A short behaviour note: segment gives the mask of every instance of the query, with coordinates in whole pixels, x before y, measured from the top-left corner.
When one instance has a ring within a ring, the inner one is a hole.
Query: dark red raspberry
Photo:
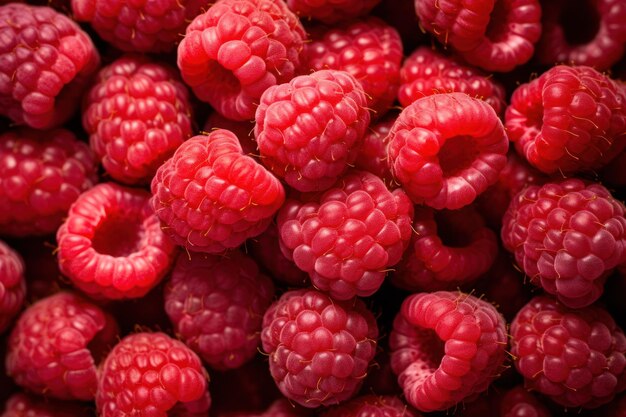
[[[111,317],[97,306],[70,292],[60,292],[37,302],[28,308],[19,318],[10,335],[6,360],[7,373],[14,378],[17,384],[34,392],[61,399],[93,400],[96,391],[97,379],[96,367],[103,353],[114,343],[117,336],[117,326]]]
[[[361,16],[367,15],[381,0],[286,0],[288,7],[299,16],[306,18],[313,18],[327,24],[331,24]]]
[[[86,144],[80,141],[69,130],[59,129],[43,132],[27,128],[20,128],[0,134],[0,234],[20,237],[54,233],[63,221],[71,205],[82,193],[97,183],[97,162],[93,153]]]
[[[288,83],[271,87],[264,92],[256,112],[255,135],[263,163],[276,175],[282,178],[293,188],[300,191],[315,191],[327,189],[346,171],[348,166],[355,161],[359,147],[370,121],[366,97],[360,84],[354,77],[345,71],[323,70],[311,74],[295,77]]]
[[[82,119],[84,128],[90,136],[90,145],[102,161],[103,167],[114,180],[129,184],[142,184],[149,183],[157,169],[187,139],[192,135],[192,110],[187,89],[173,69],[168,66],[137,56],[126,56],[118,59],[98,73],[97,79],[85,99]]]
[[[312,415],[311,410],[304,409],[293,404],[286,398],[282,398],[275,401],[263,412],[231,412],[225,413],[218,415],[221,417],[306,417]]]
[[[332,297],[341,300],[346,300],[356,296],[370,296],[379,289],[389,268],[399,262],[412,234],[411,223],[413,207],[409,199],[401,189],[390,192],[381,180],[373,174],[362,171],[351,171],[320,196],[310,196],[300,201],[290,198],[281,209],[277,218],[281,245],[284,254],[295,262],[300,269],[309,273],[313,285],[320,290],[329,292]]]
[[[547,407],[540,402],[533,394],[521,386],[516,386],[504,394],[501,399],[500,410],[500,417],[551,417],[551,414]]]
[[[506,249],[515,254],[516,261],[533,283],[541,286],[548,293],[556,295],[558,299],[569,307],[576,308],[592,304],[602,293],[606,278],[615,267],[626,260],[626,219],[624,215],[624,206],[612,196],[608,190],[599,184],[586,184],[577,178],[538,186],[531,186],[519,193],[512,201],[504,217],[501,236]]]
[[[429,96],[417,100],[403,110],[398,117],[390,132],[388,151],[392,172],[397,180],[415,203],[427,205],[437,209],[457,209],[469,204],[489,186],[497,181],[500,172],[506,164],[506,153],[508,149],[508,140],[502,124],[493,108],[485,102],[462,93],[448,93]]]
[[[383,118],[370,126],[364,137],[363,141],[359,149],[354,165],[357,169],[370,172],[382,179],[388,188],[396,188],[397,184],[394,180],[388,162],[387,148],[389,137],[389,133],[398,115],[396,111],[391,111]]]
[[[168,410],[185,403],[188,409],[198,412],[206,412],[210,405],[210,398],[207,389],[208,377],[197,355],[181,342],[170,337],[163,333],[148,333],[144,332],[128,335],[114,347],[101,365],[96,400],[98,415],[103,417],[126,416],[144,416],[165,417],[169,415]]]
[[[159,168],[152,182],[152,206],[163,225],[164,231],[178,244],[192,251],[219,253],[239,246],[248,238],[256,236],[265,230],[284,201],[285,193],[282,184],[261,165],[252,158],[244,155],[238,139],[232,132],[219,129],[211,132],[206,136],[195,136],[179,147],[171,158]]]
[[[538,78],[517,88],[511,98],[511,102],[506,111],[505,123],[510,140],[515,143],[516,150],[538,169],[548,174],[560,172],[565,174],[581,171],[598,169],[607,163],[626,146],[626,112],[624,108],[626,101],[626,91],[615,82],[606,76],[589,67],[554,66]]]
[[[22,308],[24,301],[26,289],[26,283],[24,275],[24,263],[20,255],[0,239],[0,334],[13,323],[13,319]]]
[[[539,296],[532,299],[518,314],[511,324],[511,352],[514,357],[517,370],[524,376],[526,387],[543,394],[565,407],[595,408],[612,400],[616,394],[626,389],[626,338],[622,330],[616,326],[610,314],[598,305],[575,310],[565,307],[552,298],[545,296]]]
[[[331,408],[327,411],[321,413],[321,417],[412,417],[416,417],[420,415],[407,407],[405,403],[396,396],[381,396],[370,394],[357,397],[347,402]]]
[[[400,67],[402,62],[403,48],[401,38],[395,29],[378,18],[370,17],[365,19],[356,21],[344,27],[329,28],[321,27],[311,30],[312,36],[312,42],[305,45],[302,58],[302,66],[305,71],[310,70],[314,71],[327,69],[342,70],[351,74],[360,82],[367,97],[367,105],[373,112],[373,117],[384,115],[394,102],[400,82]]]
[[[359,298],[348,301],[335,301],[324,294],[313,290],[297,290],[287,292],[269,308],[264,317],[261,337],[264,349],[269,355],[270,370],[281,392],[289,399],[307,408],[336,404],[349,398],[357,392],[367,374],[369,363],[375,355],[378,328],[374,317]]]
[[[196,17],[187,27],[185,36],[178,48],[178,66],[185,82],[191,87],[198,98],[208,103],[225,117],[235,120],[253,119],[256,106],[261,95],[268,87],[289,81],[294,75],[300,64],[299,55],[302,49],[306,34],[298,18],[290,11],[282,0],[219,0],[204,13]]]
[[[67,219],[57,232],[59,266],[62,273],[68,277],[76,287],[93,297],[102,297],[112,299],[142,297],[160,281],[172,265],[176,250],[175,245],[166,237],[156,216],[150,205],[150,194],[143,190],[124,187],[113,183],[101,183],[81,195],[70,209]]]
[[[209,115],[203,127],[203,132],[207,134],[216,129],[224,129],[230,131],[236,135],[242,148],[244,154],[251,156],[256,156],[258,153],[256,142],[253,136],[254,126],[250,121],[234,121],[226,118],[219,113],[214,112]]]
[[[421,46],[412,53],[404,62],[400,73],[401,83],[398,93],[398,98],[402,106],[406,107],[418,99],[435,94],[458,92],[465,93],[473,97],[484,100],[492,106],[498,115],[502,115],[506,106],[505,99],[505,90],[500,84],[479,70],[465,65],[452,57],[446,56],[429,47]]]
[[[71,402],[60,401],[28,394],[23,392],[19,392],[11,396],[7,401],[3,412],[0,417],[93,417],[93,412],[83,404]]]
[[[392,353],[392,366],[409,404],[424,412],[447,409],[476,394],[485,391],[503,368],[507,338],[504,319],[492,305],[481,299],[463,293],[441,291],[433,293],[420,293],[409,296],[402,304],[401,311],[396,317],[390,337],[390,346]]]
[[[60,125],[72,116],[78,105],[83,92],[92,74],[97,70],[100,60],[99,55],[89,36],[75,23],[66,16],[48,7],[38,7],[15,3],[0,6],[0,31],[2,35],[0,46],[0,115],[7,116],[19,124],[25,124],[38,129],[45,129]]]
[[[484,221],[478,212],[470,205],[460,210],[436,212],[428,207],[416,207],[412,226],[414,233],[410,247],[392,278],[394,285],[412,291],[425,291],[452,290],[471,283],[490,269],[498,253],[498,246],[496,234],[484,225]]]
[[[171,279],[165,289],[165,309],[179,338],[214,369],[236,369],[256,355],[259,343],[263,315],[271,303],[274,295],[274,289],[271,279],[260,273],[257,266],[252,259],[236,250],[227,253],[224,257],[200,253],[180,254],[173,269]]]

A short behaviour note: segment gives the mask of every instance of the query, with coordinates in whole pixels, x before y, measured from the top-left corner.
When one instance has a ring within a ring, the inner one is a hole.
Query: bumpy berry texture
[[[418,410],[426,412],[449,408],[472,396],[485,390],[503,369],[507,337],[504,320],[492,304],[464,293],[439,291],[432,293],[420,293],[411,295],[404,300],[399,313],[395,318],[389,342],[392,353],[392,367],[404,392],[407,402]]]
[[[373,117],[384,115],[394,101],[400,82],[400,68],[402,60],[403,50],[401,38],[395,29],[377,18],[371,17],[356,21],[345,27],[338,27],[330,29],[323,27],[311,30],[312,36],[312,42],[306,44],[302,58],[302,66],[304,72],[328,69],[342,70],[351,74],[360,82],[367,97],[367,105],[373,112]]]
[[[321,413],[321,417],[416,417],[420,415],[408,408],[406,404],[396,396],[379,396],[371,394],[369,395],[363,395],[347,402],[331,408],[327,411]]]
[[[389,137],[389,133],[397,117],[398,113],[394,111],[389,111],[385,117],[371,125],[365,135],[362,143],[358,151],[357,157],[354,163],[355,168],[373,173],[384,181],[388,188],[394,188],[398,186],[394,180],[388,164],[387,148]]]
[[[328,24],[333,24],[342,21],[365,15],[378,4],[380,0],[292,0],[286,0],[288,7],[299,16],[303,18],[312,18]]]
[[[238,139],[232,132],[219,129],[211,132],[206,136],[195,136],[179,147],[171,158],[160,167],[152,182],[152,206],[162,223],[164,231],[178,244],[192,251],[219,253],[239,246],[247,239],[258,235],[266,229],[277,211],[284,202],[285,194],[282,184],[261,165],[252,158],[244,155]]]
[[[129,184],[142,184],[149,183],[157,169],[182,143],[192,135],[192,109],[187,89],[174,70],[167,66],[138,56],[126,56],[116,60],[98,73],[95,83],[86,96],[82,118],[83,125],[89,136],[91,147],[102,161],[103,167],[114,180]]]
[[[14,318],[23,306],[26,290],[26,283],[24,275],[24,270],[25,266],[23,260],[20,255],[5,243],[0,240],[0,334],[12,324]]]
[[[360,83],[351,75],[344,71],[332,70],[321,70],[314,73],[293,78],[290,82],[271,87],[264,92],[256,112],[255,135],[263,163],[275,174],[296,190],[307,192],[327,189],[347,170],[347,166],[355,161],[359,147],[370,121],[366,96]]]
[[[1,417],[92,417],[93,414],[84,404],[64,401],[59,401],[22,392],[11,395],[4,406],[4,411]]]
[[[335,299],[346,300],[356,296],[369,296],[379,289],[389,268],[399,262],[412,234],[411,225],[413,206],[406,194],[400,189],[389,191],[381,180],[373,174],[362,171],[351,171],[320,196],[309,196],[301,200],[289,199],[280,210],[277,218],[281,247],[285,255],[294,261],[299,268],[309,273],[313,286],[328,293]]]
[[[499,173],[505,166],[508,141],[504,128],[493,108],[485,102],[462,93],[448,93],[429,96],[417,100],[403,110],[398,117],[390,132],[388,151],[392,174],[415,203],[428,205],[436,209],[458,209],[473,202],[477,196],[498,180]]]
[[[159,1],[131,2],[119,0],[71,0],[72,16],[79,21],[89,22],[100,37],[120,50],[134,52],[149,52],[156,53],[173,51],[180,40],[187,24],[207,5],[206,1],[200,0],[167,0]]]
[[[163,417],[171,415],[167,412],[175,407],[192,410],[198,413],[208,411],[211,401],[207,390],[208,382],[206,374],[197,355],[184,344],[162,333],[150,333],[144,332],[129,335],[122,339],[109,353],[101,366],[96,401],[98,415],[105,417],[128,415]]]
[[[176,253],[176,247],[166,236],[161,229],[161,225],[150,204],[150,194],[144,190],[125,187],[112,183],[101,183],[81,195],[71,207],[67,218],[57,233],[59,267],[62,273],[70,279],[74,285],[92,297],[113,299],[142,297],[161,280],[171,267]]]
[[[398,99],[404,108],[422,97],[436,94],[456,92],[465,93],[473,97],[484,100],[492,106],[498,115],[502,114],[506,106],[504,88],[495,81],[479,70],[465,65],[458,60],[444,55],[428,47],[423,46],[416,49],[410,56],[405,59],[400,72],[401,82],[398,92]]]
[[[609,313],[598,305],[576,310],[569,309],[548,296],[539,296],[532,299],[518,314],[511,324],[511,352],[515,359],[515,367],[525,377],[525,386],[545,395],[557,403],[566,407],[595,408],[612,400],[616,394],[626,389],[626,338],[622,330],[617,327]]]
[[[547,407],[543,404],[530,392],[522,386],[516,386],[504,394],[501,399],[500,410],[501,417],[551,417],[552,415]]]
[[[411,244],[402,261],[398,265],[391,281],[398,287],[412,291],[426,291],[451,290],[470,284],[487,271],[493,263],[498,253],[497,235],[484,225],[484,221],[478,212],[470,205],[460,210],[436,212],[427,207],[416,207],[412,227],[414,232]]]
[[[269,354],[270,371],[280,391],[289,399],[307,408],[312,408],[336,404],[349,398],[357,392],[367,374],[369,363],[375,354],[378,329],[375,318],[360,299],[354,299],[350,301],[335,301],[323,293],[312,290],[297,290],[287,292],[269,308],[264,317],[261,337],[264,350]]]
[[[238,138],[244,154],[252,156],[258,155],[257,146],[253,136],[254,126],[250,121],[234,121],[226,118],[217,112],[212,112],[206,120],[202,130],[204,132],[209,133],[213,130],[220,129],[224,129],[230,131],[235,134]]]
[[[261,95],[268,87],[289,81],[295,74],[300,64],[300,56],[306,34],[299,20],[286,6],[282,0],[219,0],[204,13],[196,17],[187,27],[185,36],[179,45],[177,62],[184,80],[200,100],[207,102],[222,115],[233,120],[253,120],[256,106]]]
[[[9,337],[6,361],[7,372],[17,384],[32,391],[54,398],[62,399],[93,400],[97,386],[97,366],[102,354],[114,343],[117,336],[117,326],[111,317],[97,306],[72,293],[60,292],[37,302],[28,308],[19,318]]]
[[[237,368],[250,359],[256,354],[260,339],[263,315],[271,303],[274,295],[274,288],[270,278],[260,273],[258,267],[252,259],[238,251],[231,251],[223,257],[200,253],[180,254],[172,272],[172,276],[165,289],[165,309],[173,324],[177,335],[208,364],[213,368],[222,370]]]
[[[75,23],[66,16],[48,7],[38,7],[15,3],[0,6],[0,29],[2,36],[0,47],[0,114],[8,117],[18,124],[25,124],[34,128],[43,129],[57,126],[68,120],[77,108],[84,90],[91,76],[98,68],[100,59],[97,51],[88,35]]]
[[[626,90],[606,76],[589,67],[579,66],[554,66],[534,80],[518,87],[512,95],[510,104],[506,111],[505,123],[510,140],[515,143],[516,150],[538,169],[549,174],[560,172],[564,174],[599,169],[619,153],[626,145],[626,112],[623,107],[626,102]]]
[[[526,188],[514,198],[504,217],[501,236],[506,249],[513,253],[518,264],[532,281],[567,305],[574,308],[586,306],[597,300],[602,293],[606,278],[614,268],[626,260],[626,221],[623,204],[613,198],[609,191],[599,184],[587,184],[577,178]]]

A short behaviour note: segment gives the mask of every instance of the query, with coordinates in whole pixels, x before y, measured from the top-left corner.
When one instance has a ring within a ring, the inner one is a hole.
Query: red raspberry
[[[563,306],[551,297],[539,296],[532,299],[518,314],[511,324],[511,352],[514,357],[517,370],[524,376],[526,387],[546,395],[554,401],[566,407],[595,408],[610,401],[618,393],[626,389],[626,338],[622,330],[616,326],[611,316],[601,307],[593,306],[575,310]]]
[[[288,7],[299,16],[309,18],[313,18],[327,24],[331,24],[361,16],[367,15],[381,0],[286,0]]]
[[[160,224],[150,205],[150,194],[144,190],[128,188],[112,183],[103,183],[82,194],[70,209],[67,219],[57,232],[59,266],[61,271],[65,275],[80,289],[91,296],[113,299],[141,297],[157,284],[169,270],[176,252],[176,247],[166,237],[161,229]]]
[[[357,397],[347,402],[329,409],[328,411],[321,413],[321,417],[412,417],[416,417],[421,415],[407,408],[406,404],[396,396],[379,396],[371,394]]]
[[[513,200],[503,219],[501,236],[506,249],[515,254],[516,261],[533,283],[539,285],[566,305],[573,308],[583,307],[592,303],[602,294],[606,278],[615,267],[626,260],[626,222],[623,205],[612,197],[609,191],[599,184],[587,184],[577,179],[570,179],[541,186],[531,186],[519,193]]]
[[[6,401],[4,413],[0,417],[92,417],[93,413],[84,405],[79,403],[59,401],[48,398],[40,397],[22,392],[11,395],[11,397]]]
[[[547,407],[540,402],[533,394],[521,386],[516,386],[505,393],[501,399],[500,412],[500,417],[551,417],[551,414]]]
[[[392,111],[374,124],[370,126],[364,137],[363,142],[360,147],[354,164],[357,169],[370,172],[382,179],[388,188],[396,188],[397,184],[394,180],[388,162],[387,148],[389,137],[389,133],[397,117],[397,112]]]
[[[600,71],[606,70],[619,61],[624,52],[626,43],[626,4],[619,0],[599,0],[574,2],[563,0],[543,1],[543,28],[542,35],[537,48],[537,56],[543,64],[567,63],[591,66]]]
[[[314,71],[327,69],[342,70],[351,74],[360,82],[367,97],[367,105],[377,117],[384,115],[394,102],[400,82],[400,68],[402,60],[403,50],[401,38],[395,29],[378,18],[371,17],[356,21],[345,27],[338,27],[330,29],[322,27],[312,31],[312,42],[305,45],[302,60],[304,69]]]
[[[256,236],[264,231],[283,202],[285,195],[283,187],[279,181],[251,157],[245,156],[236,136],[228,131],[219,129],[213,131],[207,136],[195,136],[179,147],[171,158],[159,168],[152,182],[152,206],[163,225],[164,230],[176,243],[193,251],[216,253],[239,246],[248,238]]]
[[[13,319],[22,308],[24,301],[26,289],[26,283],[24,275],[24,263],[20,255],[0,239],[0,334],[13,323]]]
[[[300,201],[289,199],[278,213],[278,226],[283,253],[295,262],[300,269],[309,273],[312,283],[316,288],[329,292],[332,297],[341,300],[346,300],[356,296],[370,296],[379,289],[389,268],[399,262],[411,236],[411,222],[413,207],[405,193],[400,189],[390,192],[379,177],[367,172],[353,171],[340,179],[335,186],[316,198],[311,196],[310,200]]]
[[[443,93],[460,92],[485,101],[492,106],[498,115],[502,114],[506,106],[504,88],[498,83],[479,70],[464,65],[454,58],[446,56],[428,47],[422,46],[415,50],[404,62],[400,73],[401,83],[398,93],[398,98],[402,106],[406,107],[415,101],[423,97]]]
[[[235,120],[253,119],[256,106],[261,95],[268,87],[286,82],[292,78],[300,64],[299,57],[306,34],[298,18],[288,9],[282,0],[219,0],[204,13],[196,17],[187,27],[185,36],[178,48],[178,64],[183,78],[199,99],[207,102],[225,117]]]
[[[91,147],[102,160],[103,167],[114,180],[129,184],[140,184],[149,183],[157,169],[187,139],[192,135],[192,110],[187,89],[171,67],[136,56],[127,56],[118,59],[98,73],[97,80],[86,97],[82,119],[84,128],[90,136]]]
[[[271,87],[264,92],[256,112],[255,135],[263,163],[276,175],[282,178],[292,187],[300,191],[315,191],[327,189],[346,171],[348,166],[355,161],[358,150],[370,121],[370,116],[366,106],[366,97],[360,84],[353,76],[346,72],[333,70],[321,70],[311,74],[296,77],[288,83]]]
[[[214,255],[194,253],[190,254],[181,253],[172,272],[172,277],[165,289],[165,309],[175,327],[176,334],[183,341],[213,368],[222,370],[237,368],[250,359],[256,354],[259,343],[263,315],[271,303],[274,295],[274,289],[271,279],[260,273],[254,261],[238,251],[232,251],[223,257]]]
[[[446,409],[475,394],[485,391],[503,368],[507,338],[504,319],[490,303],[467,294],[441,291],[440,292],[413,294],[403,301],[400,313],[396,317],[390,337],[390,346],[392,353],[392,366],[409,404],[424,412]]]
[[[63,129],[52,130],[45,133],[28,128],[20,128],[0,134],[0,232],[5,235],[19,236],[43,235],[55,232],[61,224],[71,205],[82,193],[97,183],[97,162],[93,153],[85,143],[79,141],[70,131]]]
[[[554,66],[536,79],[517,88],[512,96],[510,106],[506,109],[505,123],[510,140],[515,143],[516,150],[538,169],[549,174],[557,172],[566,173],[598,169],[619,153],[626,145],[626,112],[623,108],[626,102],[626,91],[608,77],[589,67]]]
[[[485,226],[481,216],[471,205],[460,210],[436,212],[427,207],[416,207],[412,226],[415,233],[408,251],[393,276],[393,283],[398,287],[412,291],[452,290],[472,282],[486,272],[492,265],[498,253],[498,246],[496,234]]]
[[[208,384],[206,372],[202,367],[201,362],[197,355],[180,341],[171,338],[163,333],[148,333],[144,332],[127,336],[115,345],[102,364],[98,385],[96,400],[98,415],[103,417],[124,416],[137,416],[168,417],[168,410],[178,405],[187,405],[187,409],[206,412],[210,405],[210,398],[207,389]]]
[[[234,121],[226,118],[217,112],[212,112],[204,124],[203,130],[204,134],[209,134],[212,130],[223,129],[230,131],[236,135],[242,148],[244,154],[251,156],[256,156],[258,153],[256,142],[253,136],[254,125],[249,121]]]
[[[429,96],[417,100],[403,110],[398,117],[390,132],[388,151],[392,173],[415,203],[427,205],[437,209],[457,209],[469,204],[490,185],[496,182],[499,174],[506,164],[506,153],[508,149],[508,140],[501,122],[492,107],[483,101],[471,97],[463,93],[448,93]]]
[[[6,360],[7,373],[14,378],[17,384],[34,392],[61,399],[93,400],[96,391],[97,379],[96,365],[104,352],[117,336],[117,326],[111,317],[97,306],[70,292],[60,292],[37,302],[28,308],[19,318],[10,335]]]
[[[182,33],[187,25],[201,10],[207,3],[202,0],[174,0],[129,2],[121,0],[71,0],[73,18],[79,21],[89,22],[101,38],[119,49],[125,51],[148,52],[168,52],[174,49],[182,37]]]
[[[313,290],[297,290],[287,292],[269,308],[264,317],[261,337],[264,349],[269,355],[270,370],[281,392],[289,399],[305,407],[310,408],[334,404],[348,399],[357,392],[367,374],[369,363],[375,355],[378,328],[374,317],[359,298],[348,301],[335,301],[324,294]]]
[[[100,60],[97,50],[88,36],[80,27],[66,16],[48,7],[38,7],[14,3],[0,6],[0,29],[2,36],[0,47],[0,115],[7,116],[19,124],[25,124],[38,129],[45,129],[60,125],[70,118],[78,106],[83,92],[92,74],[97,70]]]

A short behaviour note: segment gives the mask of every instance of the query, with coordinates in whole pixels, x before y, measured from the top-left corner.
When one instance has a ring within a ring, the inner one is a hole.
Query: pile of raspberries
[[[626,417],[626,110],[626,0],[0,0],[0,417],[592,417]]]

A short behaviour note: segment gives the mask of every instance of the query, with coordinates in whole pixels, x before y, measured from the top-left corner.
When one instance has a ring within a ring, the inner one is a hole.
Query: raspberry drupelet
[[[331,408],[327,411],[321,413],[321,417],[419,417],[420,415],[407,407],[405,403],[396,396],[381,396],[370,394],[368,395],[362,395],[344,403]]]
[[[381,178],[388,188],[397,188],[398,184],[394,180],[388,162],[387,147],[389,139],[389,133],[399,113],[392,110],[380,120],[376,121],[370,126],[363,139],[363,141],[358,151],[357,157],[354,163],[355,168],[361,170],[370,172]]]
[[[93,417],[93,412],[82,403],[56,400],[23,392],[19,392],[12,395],[6,402],[4,411],[1,417]]]
[[[392,355],[392,366],[408,403],[419,410],[426,412],[447,409],[478,393],[485,391],[503,369],[507,339],[505,322],[494,306],[483,300],[463,293],[441,291],[433,293],[421,293],[410,295],[402,304],[400,313],[395,318],[389,342]]]
[[[366,15],[381,1],[379,0],[286,0],[286,3],[291,10],[299,16],[303,18],[312,18],[327,24],[334,24],[339,22]]]
[[[62,273],[68,277],[76,287],[92,297],[110,299],[135,298],[143,296],[159,282],[170,269],[176,253],[176,247],[161,230],[161,225],[150,204],[150,195],[147,191],[125,187],[114,183],[101,183],[81,195],[71,207],[67,218],[57,233],[59,267]]]
[[[282,0],[218,0],[204,13],[197,16],[187,27],[185,36],[179,45],[177,61],[183,80],[191,87],[198,98],[209,103],[217,111],[227,118],[235,120],[253,120],[256,106],[261,95],[268,87],[289,81],[295,74],[300,64],[300,56],[306,34],[298,18],[290,11]]]
[[[0,240],[0,334],[4,332],[13,322],[15,317],[22,307],[24,302],[26,290],[26,282],[24,274],[25,265],[21,256],[4,242]]]

